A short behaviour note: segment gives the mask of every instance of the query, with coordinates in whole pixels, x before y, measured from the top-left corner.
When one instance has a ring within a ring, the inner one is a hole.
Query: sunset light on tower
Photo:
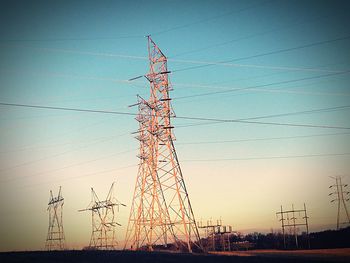
[[[41,0],[19,1],[2,0],[0,13],[0,262],[141,262],[171,261],[177,262],[270,261],[288,262],[290,255],[298,262],[313,261],[350,261],[350,212],[349,208],[350,160],[350,2],[345,0],[211,0],[85,1],[77,0],[45,1]]]

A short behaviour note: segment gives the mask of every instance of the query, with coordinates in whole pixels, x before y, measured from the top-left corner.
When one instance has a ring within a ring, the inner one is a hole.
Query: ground
[[[6,252],[0,253],[0,262],[30,262],[42,263],[69,262],[80,263],[78,262],[90,263],[101,262],[105,263],[114,262],[122,263],[126,262],[151,263],[161,262],[170,263],[175,262],[186,263],[195,262],[201,263],[212,262],[219,263],[230,262],[245,263],[284,262],[288,263],[297,262],[350,262],[350,248],[344,249],[334,249],[312,250],[288,251],[266,250],[238,251],[232,252],[219,252],[207,254],[190,254],[170,253],[154,252],[150,253],[144,252],[105,251],[78,251],[46,252],[39,251],[29,252]]]

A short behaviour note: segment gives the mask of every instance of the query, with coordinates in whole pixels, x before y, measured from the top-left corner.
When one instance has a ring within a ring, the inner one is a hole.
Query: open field
[[[340,249],[324,249],[302,250],[255,250],[243,251],[221,252],[211,252],[211,254],[220,255],[227,255],[245,257],[261,257],[287,259],[292,259],[298,262],[302,262],[305,260],[313,260],[323,262],[350,262],[350,248],[342,248]]]
[[[218,252],[216,253],[191,255],[191,254],[172,253],[152,252],[154,253],[140,252],[106,251],[77,251],[47,252],[38,251],[30,252],[6,252],[0,253],[0,262],[35,262],[39,263],[43,262],[85,262],[83,263],[101,262],[105,263],[112,262],[137,262],[141,263],[170,262],[179,262],[183,263],[196,262],[200,263],[213,262],[235,262],[239,263],[272,262],[284,262],[288,263],[295,262],[350,262],[350,249],[326,249],[324,250],[296,251],[257,250],[253,251],[227,252]]]

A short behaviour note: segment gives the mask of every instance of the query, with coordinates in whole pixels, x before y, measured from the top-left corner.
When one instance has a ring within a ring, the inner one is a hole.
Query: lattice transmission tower
[[[341,176],[335,176],[337,177],[332,177],[335,181],[335,183],[328,188],[333,189],[335,190],[329,194],[329,196],[333,195],[337,196],[330,202],[334,202],[336,201],[338,205],[336,206],[338,207],[337,212],[337,229],[341,228],[340,227],[340,224],[346,225],[350,225],[350,219],[348,209],[345,201],[349,201],[349,196],[350,192],[346,190],[348,186],[347,184],[343,184]],[[344,222],[340,222],[341,216],[341,212],[342,208],[344,209],[346,218]]]
[[[169,93],[171,89],[168,79],[167,58],[148,35],[149,73],[145,76],[150,83],[150,98],[146,100],[138,96],[138,104],[139,113],[136,119],[139,123],[139,129],[136,138],[140,142],[139,165],[127,230],[124,249],[152,251],[159,248],[166,247],[191,252],[195,250],[202,250],[198,229],[174,145],[175,138],[172,130],[171,119],[174,115],[171,105]]]
[[[56,250],[65,250],[65,239],[63,227],[63,209],[64,199],[62,195],[61,188],[60,186],[58,195],[55,198],[53,195],[52,190],[50,190],[50,196],[47,210],[49,211],[49,224],[47,237],[45,246],[47,250],[51,251]]]
[[[126,206],[116,199],[114,195],[114,183],[113,183],[105,200],[100,200],[97,195],[93,188],[91,188],[91,201],[87,208],[85,209],[78,210],[79,212],[84,211],[92,211],[92,232],[89,247],[89,249],[108,250],[112,250],[116,249],[117,245],[116,234],[116,226],[122,226],[116,222],[116,212],[119,210],[119,206]]]

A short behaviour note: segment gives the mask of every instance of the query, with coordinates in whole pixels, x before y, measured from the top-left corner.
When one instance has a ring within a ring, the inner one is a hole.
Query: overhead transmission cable
[[[237,91],[248,90],[259,88],[276,85],[296,82],[308,80],[315,79],[323,78],[333,76],[346,74],[350,72],[350,70],[346,70],[341,72],[331,73],[320,75],[295,79],[282,81],[253,86],[242,88],[229,89],[225,90],[196,94],[191,95],[176,97],[174,97],[173,100],[186,99],[186,98],[199,97],[212,95],[219,94],[223,94]]]
[[[202,121],[208,121],[230,123],[242,123],[249,124],[272,125],[282,126],[299,127],[318,128],[333,129],[350,129],[350,127],[332,126],[324,125],[302,124],[292,123],[270,122],[253,121],[242,119],[230,119],[210,118],[202,117],[180,116],[176,116],[177,119],[195,120]],[[72,111],[92,113],[108,114],[125,115],[133,116],[137,116],[140,114],[135,113],[114,111],[102,110],[85,109],[75,108],[55,107],[51,106],[35,105],[26,104],[10,103],[0,102],[0,105],[5,106],[17,107],[34,108],[40,109],[59,110]],[[265,118],[265,116],[261,116],[261,118]],[[340,106],[343,107],[349,107],[347,106]],[[293,114],[297,114],[295,111]],[[253,117],[256,119],[259,117]],[[320,108],[316,110],[321,110]]]
[[[0,37],[0,42],[51,42],[72,41],[91,41],[108,40],[127,39],[144,38],[144,35],[127,35],[123,36],[111,36],[91,37],[76,37],[46,38],[26,39],[21,38],[15,39],[1,39]]]
[[[227,67],[236,67],[251,68],[262,69],[281,70],[294,71],[317,72],[341,72],[338,70],[333,70],[316,68],[306,67],[294,67],[284,66],[262,65],[247,64],[227,63],[210,61],[194,60],[178,59],[168,58],[168,61],[170,61],[178,63],[197,64],[205,66],[210,65],[215,65]],[[107,52],[99,52],[85,51],[73,49],[48,48],[44,47],[38,47],[23,45],[16,45],[15,47],[27,48],[35,50],[40,50],[50,52],[58,52],[70,54],[74,54],[94,56],[104,57],[119,58],[125,59],[148,60],[149,57],[132,55],[118,54]],[[123,80],[109,79],[111,80],[121,82],[125,82],[128,80]],[[101,80],[108,80],[108,78],[104,78]],[[5,46],[7,45],[4,45],[0,43],[0,45]]]
[[[238,161],[255,160],[259,160],[278,159],[286,159],[299,158],[318,157],[340,156],[345,156],[350,155],[350,152],[346,152],[342,153],[329,153],[311,154],[297,155],[277,156],[267,156],[257,157],[237,158],[228,158],[208,159],[196,159],[182,160],[182,162],[208,162],[227,161]]]
[[[198,24],[199,24],[213,20],[215,20],[223,17],[226,16],[239,13],[242,12],[247,11],[256,7],[273,1],[274,0],[268,0],[263,2],[259,1],[251,5],[237,10],[237,9],[224,13],[220,15],[217,15],[203,19],[190,23],[180,25],[172,27],[171,27],[167,29],[152,33],[151,35],[154,36],[163,34],[169,32],[185,28]]]
[[[347,106],[342,106],[326,108],[318,109],[303,111],[294,112],[278,114],[268,115],[255,117],[251,117],[240,119],[235,119],[237,120],[241,120],[245,121],[257,119],[273,118],[277,117],[281,117],[297,115],[308,114],[321,113],[335,111],[341,110],[345,110],[350,108],[350,106],[346,105]],[[220,122],[219,120],[217,121],[211,121],[203,123],[193,123],[181,125],[177,126],[177,128],[182,128],[186,127],[199,126],[217,124],[221,124],[225,122]]]
[[[244,40],[264,35],[271,33],[280,31],[298,25],[316,21],[320,19],[329,18],[327,17],[332,17],[332,15],[327,15],[329,16],[320,16],[314,17],[310,19],[294,22],[294,20],[292,23],[285,25],[276,27],[271,29],[256,33],[240,37],[227,41],[214,44],[205,46],[203,47],[186,51],[170,56],[169,59],[172,58],[181,56],[189,54],[196,53],[213,48],[226,45],[229,44],[240,41],[240,40]]]
[[[61,178],[57,180],[52,180],[44,182],[38,184],[34,184],[28,185],[23,186],[23,188],[32,187],[34,187],[50,183],[52,183],[66,181],[82,178],[98,175],[105,173],[113,172],[124,169],[135,167],[139,166],[137,165],[129,165],[125,166],[111,169],[89,173],[76,176],[68,177]]]
[[[258,141],[262,141],[281,140],[285,140],[303,138],[321,137],[332,136],[346,135],[350,135],[350,132],[344,132],[342,133],[328,133],[320,134],[300,135],[294,136],[274,137],[253,138],[230,140],[205,141],[184,142],[175,143],[177,144],[175,145],[197,145],[208,144],[235,143],[245,142]]]
[[[189,67],[176,69],[172,70],[173,73],[178,72],[190,70],[202,68],[211,66],[223,64],[231,62],[240,61],[255,58],[271,55],[287,52],[310,47],[326,44],[334,42],[339,41],[350,39],[350,35],[346,35],[348,36],[345,36],[329,40],[320,41],[307,44],[301,45],[294,47],[286,48],[272,51],[264,53],[247,56],[233,59],[225,60],[213,63],[208,63],[208,64]]]
[[[61,152],[57,153],[34,160],[22,163],[9,167],[1,169],[0,168],[0,172],[4,172],[10,170],[12,170],[16,168],[25,166],[30,165],[37,162],[65,155],[74,151],[89,147],[92,145],[95,145],[104,142],[109,141],[114,138],[112,138],[108,137],[101,140],[95,141],[92,143],[87,144],[83,145],[79,145],[78,147]],[[124,134],[123,134],[119,136],[124,136]]]
[[[35,177],[50,174],[53,172],[55,172],[63,170],[69,168],[75,167],[80,165],[94,162],[102,160],[119,155],[131,152],[136,150],[137,149],[133,149],[125,151],[124,151],[107,155],[102,157],[93,159],[91,160],[83,161],[78,163],[72,164],[65,166],[53,169],[40,172],[32,174],[17,177],[13,177],[6,179],[0,180],[1,183],[11,182],[13,181]]]

